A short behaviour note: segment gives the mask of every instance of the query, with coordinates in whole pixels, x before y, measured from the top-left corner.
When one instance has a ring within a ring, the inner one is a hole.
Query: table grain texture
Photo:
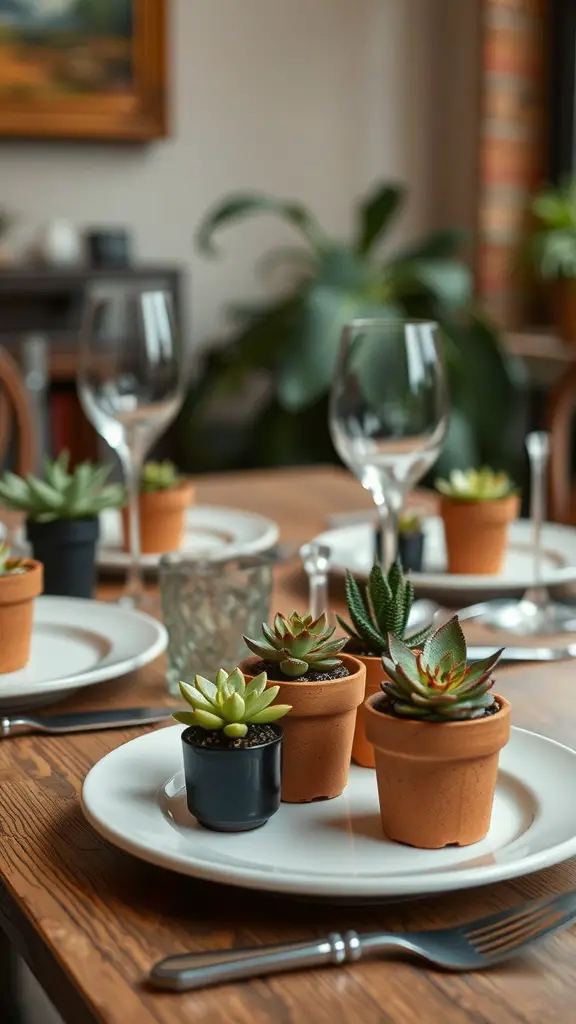
[[[299,901],[201,883],[139,862],[100,839],[83,818],[78,799],[82,782],[91,766],[113,748],[149,729],[130,730],[63,737],[19,737],[0,744],[0,924],[68,1024],[269,1024],[534,1024],[576,1021],[576,930],[554,938],[532,953],[489,972],[454,976],[399,962],[381,960],[285,975],[186,994],[159,994],[146,987],[146,972],[157,959],[176,952],[304,938],[347,927],[404,929],[453,924],[524,900],[576,887],[576,860],[510,883],[418,901],[374,907],[336,907],[312,901]],[[277,519],[284,540],[305,541],[325,527],[328,513],[355,510],[371,502],[354,481],[341,470],[317,468],[205,478],[198,482],[199,501],[247,508]],[[548,666],[510,669],[501,672],[498,689],[512,700],[514,722],[574,746],[576,742],[576,669],[572,662]],[[162,661],[123,680],[94,687],[60,705],[69,709],[169,702],[166,691]],[[306,588],[295,560],[277,569],[275,604],[284,611],[306,606]],[[342,605],[342,585],[335,581],[333,605]],[[117,583],[102,585],[101,597],[113,597]],[[557,800],[575,800],[574,790],[568,786]]]

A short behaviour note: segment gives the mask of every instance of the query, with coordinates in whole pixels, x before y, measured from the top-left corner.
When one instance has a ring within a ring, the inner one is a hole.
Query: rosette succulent
[[[496,472],[487,466],[480,469],[469,469],[465,471],[456,469],[451,472],[448,479],[438,478],[435,482],[435,487],[441,494],[460,501],[465,500],[475,501],[504,499],[517,492],[511,478],[504,472]]]
[[[25,559],[20,559],[12,558],[10,545],[3,542],[0,546],[0,576],[5,576],[19,574],[27,571],[30,566],[28,566]]]
[[[197,674],[193,685],[180,681],[180,691],[184,699],[192,708],[191,712],[176,712],[173,717],[179,722],[188,726],[196,726],[209,731],[222,731],[230,739],[241,739],[246,736],[249,726],[267,724],[277,721],[291,710],[291,705],[272,705],[279,692],[279,685],[267,688],[267,676],[263,671],[247,684],[241,670],[237,668],[230,673],[220,668],[215,683]]]
[[[378,563],[372,567],[364,595],[351,573],[347,571],[345,585],[348,611],[352,626],[338,616],[338,622],[364,654],[378,656],[388,653],[389,635],[405,641],[409,648],[421,647],[432,631],[430,626],[405,639],[405,634],[414,598],[414,589],[410,581],[405,578],[400,562],[396,560],[386,576]]]
[[[161,462],[146,462],[143,468],[140,487],[141,491],[147,493],[167,490],[171,490],[179,485],[181,478],[175,465],[169,459]]]
[[[414,651],[391,633],[389,640],[389,656],[383,658],[383,666],[390,680],[382,683],[382,689],[393,706],[393,713],[398,716],[435,722],[445,722],[480,718],[496,702],[489,692],[493,685],[490,674],[503,653],[503,649],[478,662],[468,665],[465,639],[458,617],[454,616],[426,640],[422,650]]]
[[[279,613],[275,616],[273,628],[264,622],[262,626],[263,639],[255,640],[244,637],[248,649],[266,662],[278,663],[281,673],[290,678],[297,678],[310,670],[330,672],[342,663],[337,657],[347,643],[346,638],[332,639],[336,627],[329,627],[325,613],[313,620],[311,615],[301,617],[294,610],[288,618]]]
[[[47,522],[59,519],[77,519],[97,516],[103,509],[122,506],[124,499],[124,487],[119,484],[106,484],[111,470],[110,466],[101,466],[88,462],[77,465],[73,472],[69,471],[69,453],[64,449],[55,461],[44,460],[45,481],[29,473],[24,479],[9,471],[5,472],[0,479],[0,504],[7,508],[24,512],[29,520],[37,522]]]

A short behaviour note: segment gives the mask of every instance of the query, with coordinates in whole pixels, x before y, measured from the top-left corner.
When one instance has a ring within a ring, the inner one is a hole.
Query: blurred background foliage
[[[438,230],[396,252],[387,252],[386,238],[407,197],[403,186],[382,182],[357,205],[353,240],[347,244],[331,237],[304,205],[261,194],[234,194],[209,211],[198,231],[196,242],[200,254],[215,256],[214,236],[219,229],[261,213],[275,214],[294,227],[304,245],[271,251],[262,258],[263,271],[289,268],[293,284],[286,293],[259,305],[229,309],[234,332],[226,346],[209,352],[179,417],[176,434],[180,461],[187,470],[202,471],[337,461],[329,436],[327,421],[328,394],[342,326],[355,317],[428,318],[440,323],[451,391],[452,411],[449,437],[434,473],[485,463],[519,477],[526,412],[526,383],[523,365],[502,347],[498,330],[474,304],[471,273],[459,256],[462,240],[458,232],[448,229]]]

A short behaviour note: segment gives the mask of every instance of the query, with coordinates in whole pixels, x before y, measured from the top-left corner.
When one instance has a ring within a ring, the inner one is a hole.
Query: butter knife
[[[552,662],[571,659],[576,657],[576,643],[560,648],[506,646],[501,659],[501,663],[512,662]],[[498,649],[496,645],[467,645],[467,658],[471,661],[481,660],[493,654]]]
[[[166,707],[142,707],[136,708],[101,710],[67,714],[36,717],[18,714],[0,716],[0,739],[27,733],[67,734],[85,731],[92,731],[139,726],[160,722],[172,716],[173,709]]]

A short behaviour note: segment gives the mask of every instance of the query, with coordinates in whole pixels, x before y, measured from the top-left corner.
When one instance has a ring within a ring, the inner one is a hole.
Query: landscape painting
[[[132,138],[148,138],[163,134],[164,75],[164,0],[0,0],[0,133],[21,135],[104,136]]]

